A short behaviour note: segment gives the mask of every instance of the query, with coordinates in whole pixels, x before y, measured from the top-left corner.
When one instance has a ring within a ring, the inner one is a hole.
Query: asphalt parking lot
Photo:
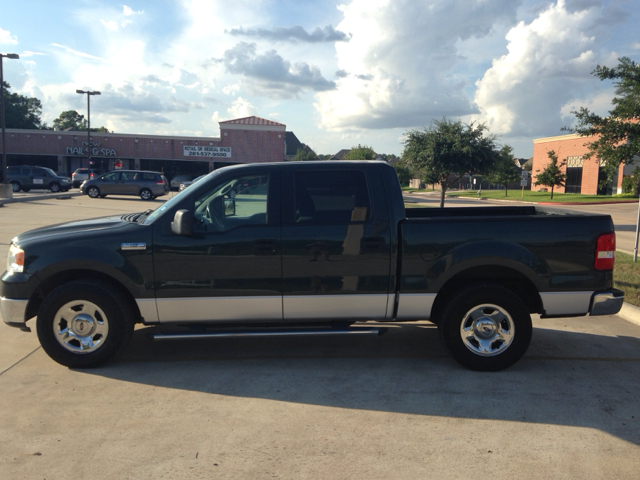
[[[443,349],[435,328],[428,323],[394,325],[381,337],[240,338],[152,343],[146,336],[149,327],[138,328],[129,349],[105,367],[85,371],[64,368],[50,360],[38,345],[36,334],[0,326],[0,478],[328,478],[335,479],[446,478],[638,478],[640,459],[640,327],[617,316],[535,320],[533,342],[526,356],[510,370],[497,373],[473,373],[458,366]],[[35,201],[11,203],[0,208],[0,258],[4,259],[13,235],[46,224],[142,210],[161,204],[127,197],[52,199],[45,195]]]

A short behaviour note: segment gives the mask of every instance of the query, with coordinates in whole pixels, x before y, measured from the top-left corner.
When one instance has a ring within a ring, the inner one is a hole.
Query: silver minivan
[[[169,183],[166,177],[162,174],[158,172],[127,170],[109,172],[97,178],[85,181],[80,187],[83,194],[87,194],[91,198],[105,197],[110,194],[117,195],[136,195],[145,200],[151,200],[159,196],[165,195],[169,190]]]

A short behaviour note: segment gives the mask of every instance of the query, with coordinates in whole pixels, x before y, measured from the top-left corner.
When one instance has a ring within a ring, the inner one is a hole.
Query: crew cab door
[[[304,320],[313,321],[367,319],[386,319],[389,302],[389,280],[391,260],[390,225],[381,174],[376,168],[360,169],[356,166],[301,165],[285,173],[283,184],[292,186],[283,193],[283,308],[285,321]]]
[[[190,235],[174,235],[165,221],[154,225],[154,268],[156,301],[160,323],[189,322],[282,321],[282,287],[280,197],[280,173],[274,169],[239,169],[233,174],[222,175],[214,181],[196,187],[179,208],[188,210],[193,214],[192,230]],[[237,193],[233,188],[240,183],[250,183],[253,188]]]

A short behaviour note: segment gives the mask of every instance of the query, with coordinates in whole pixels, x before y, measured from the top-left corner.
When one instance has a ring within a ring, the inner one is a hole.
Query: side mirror
[[[235,216],[236,214],[236,207],[235,200],[231,198],[228,198],[224,199],[224,215],[225,217],[230,216]]]
[[[183,209],[176,211],[174,219],[171,223],[171,230],[174,234],[183,236],[187,236],[191,234],[192,215],[190,211],[185,209]]]

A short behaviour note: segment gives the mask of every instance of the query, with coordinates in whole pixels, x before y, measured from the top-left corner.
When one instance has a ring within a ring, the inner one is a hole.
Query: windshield
[[[191,195],[191,190],[185,189],[174,196],[147,216],[145,220],[141,223],[146,225],[151,224],[165,212],[173,208],[173,207],[184,199],[185,195]],[[208,174],[206,177],[213,177],[217,176],[222,169],[218,169]]]
[[[43,168],[47,173],[50,177],[56,177],[57,175],[53,170],[49,168],[43,167]]]

